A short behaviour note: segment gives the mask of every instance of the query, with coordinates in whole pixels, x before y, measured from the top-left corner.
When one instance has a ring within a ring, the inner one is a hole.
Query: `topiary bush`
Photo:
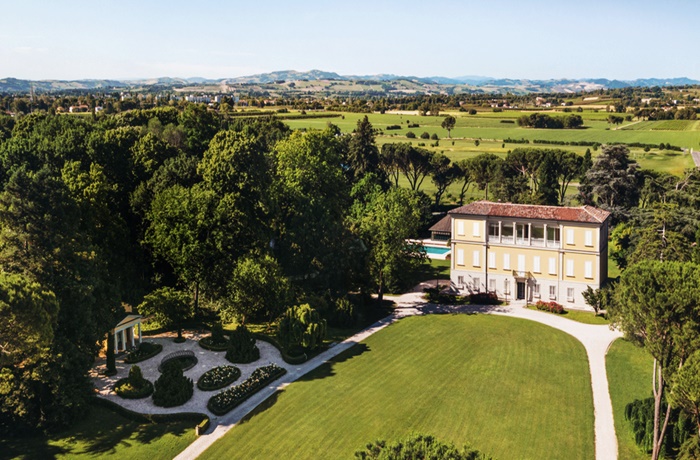
[[[250,363],[260,359],[260,351],[255,343],[255,339],[244,325],[240,325],[229,335],[229,343],[225,358],[230,362],[235,363]]]
[[[128,352],[123,361],[128,364],[132,364],[140,362],[151,358],[155,356],[161,352],[163,348],[162,344],[158,344],[150,342],[143,342],[136,348]]]
[[[307,350],[314,350],[322,346],[326,333],[327,327],[326,320],[322,319],[316,310],[312,308],[307,304],[290,307],[281,318],[278,328],[278,337],[288,350],[300,346]]]
[[[119,380],[115,383],[114,388],[115,393],[121,397],[127,399],[140,399],[151,395],[154,391],[153,384],[142,376],[141,370],[139,366],[133,365],[130,370],[128,377]]]
[[[329,315],[329,319],[328,321],[331,326],[342,328],[349,328],[354,326],[357,322],[358,315],[354,305],[347,297],[339,298],[335,303],[335,306],[333,310]]]
[[[240,369],[234,366],[219,366],[206,372],[198,379],[197,386],[200,390],[207,391],[211,391],[223,388],[232,383],[240,377],[241,373]]]
[[[211,335],[203,338],[198,341],[199,345],[203,348],[213,351],[227,351],[229,343],[228,338],[224,334],[222,324],[217,322],[212,326],[211,331]]]
[[[155,382],[155,390],[153,394],[153,403],[158,406],[163,407],[173,407],[181,405],[185,403],[192,397],[194,385],[192,379],[185,377],[181,367],[177,362],[170,361],[163,364],[163,373]]]

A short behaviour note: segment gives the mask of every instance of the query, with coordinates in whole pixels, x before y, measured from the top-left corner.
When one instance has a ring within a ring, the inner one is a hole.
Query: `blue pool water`
[[[428,255],[443,255],[449,252],[450,252],[450,248],[446,247],[441,247],[423,246],[424,249]]]

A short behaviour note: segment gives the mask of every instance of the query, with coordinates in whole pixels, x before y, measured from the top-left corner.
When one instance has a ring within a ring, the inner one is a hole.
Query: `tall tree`
[[[485,194],[484,199],[488,200],[489,192],[489,186],[497,179],[501,165],[503,160],[491,153],[485,153],[475,157],[469,165],[471,169],[471,174],[480,190],[484,190]]]
[[[700,266],[691,263],[645,261],[629,267],[622,273],[620,282],[615,292],[616,296],[610,313],[614,324],[624,332],[626,338],[637,345],[645,348],[654,359],[653,374],[654,418],[652,460],[658,460],[671,413],[671,404],[662,415],[662,403],[668,382],[673,380],[675,373],[683,367],[688,357],[696,350],[700,349],[700,329],[698,299],[700,299],[700,287],[697,282],[700,277]]]
[[[447,130],[448,132],[448,137],[451,138],[451,131],[454,127],[456,123],[456,121],[455,117],[449,115],[442,121],[441,126],[442,128]]]
[[[452,164],[449,158],[443,154],[435,154],[432,160],[432,169],[430,173],[431,178],[436,188],[435,197],[435,206],[439,206],[442,197],[447,189],[459,176],[459,169],[456,165]]]
[[[458,175],[461,180],[461,184],[459,198],[459,206],[463,205],[465,197],[469,187],[474,181],[474,177],[472,174],[473,169],[471,165],[472,159],[468,158],[455,163],[458,169]]]
[[[618,219],[623,210],[638,205],[641,176],[638,170],[637,163],[629,159],[629,151],[627,147],[622,145],[607,145],[602,147],[602,152],[596,159],[593,165],[586,173],[586,181],[591,193],[595,196],[598,205],[613,212]]]
[[[347,156],[349,165],[352,171],[353,180],[356,180],[368,173],[378,173],[380,161],[379,156],[379,151],[375,143],[375,132],[366,115],[362,119],[358,120],[356,128],[353,132],[349,140]]]
[[[183,322],[193,317],[193,313],[192,303],[189,296],[185,293],[169,287],[163,287],[155,290],[145,296],[142,303],[138,306],[138,310],[141,314],[153,317],[157,323],[166,328],[174,327],[177,331],[177,341],[184,341],[182,334]]]

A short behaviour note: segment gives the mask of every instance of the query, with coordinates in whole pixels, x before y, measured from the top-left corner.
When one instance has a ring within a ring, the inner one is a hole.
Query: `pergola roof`
[[[132,323],[140,322],[142,315],[128,315],[118,323],[115,327],[115,329],[128,325]]]

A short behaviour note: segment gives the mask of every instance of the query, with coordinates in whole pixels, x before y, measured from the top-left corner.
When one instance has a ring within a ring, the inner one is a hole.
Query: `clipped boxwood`
[[[274,364],[270,364],[254,370],[250,377],[240,384],[221,392],[210,398],[207,406],[210,411],[216,415],[223,415],[229,412],[249,398],[268,384],[284,375],[288,371]]]
[[[156,406],[165,407],[173,407],[181,405],[187,402],[193,396],[193,381],[183,375],[182,369],[177,362],[169,361],[163,364],[163,373],[155,382],[155,390],[153,394],[153,402]]]
[[[198,341],[199,345],[203,348],[212,351],[226,351],[228,348],[228,338],[224,335],[223,326],[219,323],[215,323],[211,329],[211,335],[203,338]]]
[[[211,369],[203,374],[197,381],[197,386],[200,390],[207,391],[217,390],[225,387],[237,380],[240,377],[241,373],[240,369],[235,366],[218,366],[218,367]]]
[[[162,351],[163,347],[161,344],[157,344],[152,342],[143,342],[136,348],[128,352],[123,361],[128,364],[132,364],[147,360],[157,355]]]
[[[140,367],[135,365],[130,368],[128,377],[118,380],[113,387],[115,392],[119,396],[125,399],[140,399],[150,396],[154,390],[153,384],[149,381],[143,378]]]
[[[225,356],[226,360],[233,363],[250,363],[256,361],[260,358],[260,352],[255,342],[255,338],[244,325],[239,325],[229,336],[229,341],[226,355]]]

